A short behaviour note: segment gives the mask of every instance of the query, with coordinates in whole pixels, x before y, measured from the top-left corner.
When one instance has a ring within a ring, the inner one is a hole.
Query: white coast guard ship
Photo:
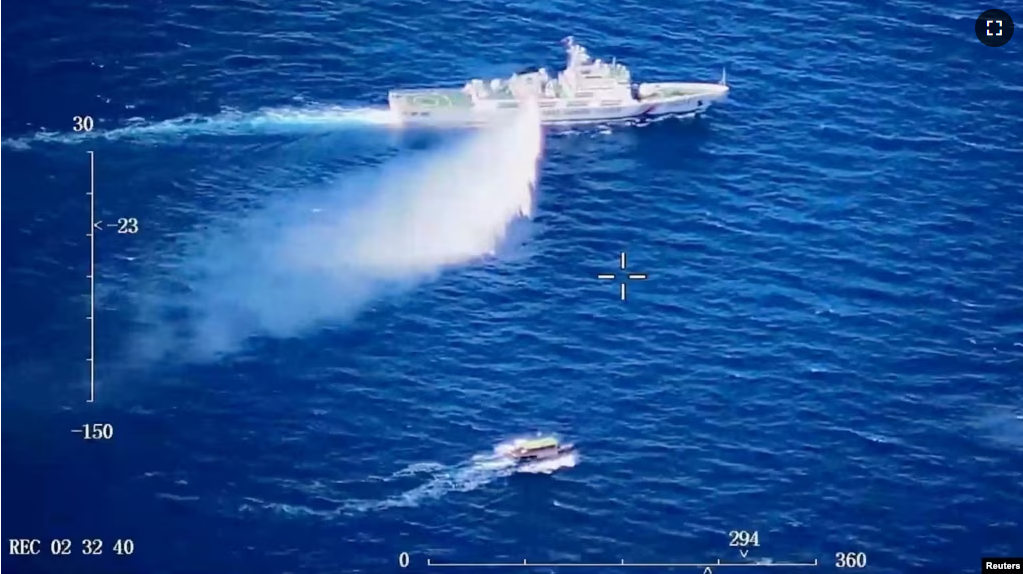
[[[400,121],[407,123],[482,123],[513,113],[530,100],[536,100],[543,123],[572,123],[669,114],[694,115],[703,113],[715,102],[723,100],[729,91],[724,73],[718,83],[671,82],[632,84],[629,69],[614,60],[610,63],[592,59],[584,48],[569,37],[563,40],[567,52],[567,66],[552,79],[544,68],[525,70],[506,79],[494,79],[488,82],[477,79],[468,82],[461,88],[434,88],[395,90],[389,92],[389,107]]]

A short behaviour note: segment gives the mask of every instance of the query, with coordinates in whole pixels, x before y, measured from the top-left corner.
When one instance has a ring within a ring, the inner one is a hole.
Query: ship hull
[[[641,84],[638,90],[641,99],[615,102],[615,105],[606,106],[596,102],[566,99],[537,99],[541,122],[545,124],[576,124],[668,115],[699,115],[706,112],[713,104],[726,98],[728,87],[721,84],[679,83]],[[391,110],[397,121],[404,124],[451,125],[467,125],[486,124],[514,116],[519,110],[520,102],[511,99],[473,102],[458,90],[434,89],[435,90],[392,91],[389,98]]]

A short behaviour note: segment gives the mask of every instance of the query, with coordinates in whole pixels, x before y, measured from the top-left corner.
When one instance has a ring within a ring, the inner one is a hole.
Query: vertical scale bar
[[[90,373],[90,394],[88,402],[95,402],[95,233],[96,229],[95,206],[94,152],[89,150],[90,166],[90,230],[89,234],[90,242],[90,269],[89,273],[90,285],[90,310],[89,314],[90,330],[90,353],[89,357]]]

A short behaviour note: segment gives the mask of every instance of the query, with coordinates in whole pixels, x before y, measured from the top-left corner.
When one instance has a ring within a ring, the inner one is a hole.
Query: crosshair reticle
[[[646,280],[649,276],[645,273],[627,273],[627,254],[623,251],[620,255],[620,273],[606,273],[597,275],[598,279],[609,280],[621,280],[620,289],[620,297],[623,302],[627,297],[627,280]]]

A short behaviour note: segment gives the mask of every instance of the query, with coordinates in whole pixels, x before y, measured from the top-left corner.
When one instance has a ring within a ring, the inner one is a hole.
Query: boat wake
[[[558,470],[573,467],[578,464],[578,454],[573,451],[562,456],[526,464],[517,464],[507,455],[528,439],[518,438],[498,444],[492,452],[477,454],[461,464],[449,465],[438,463],[416,463],[391,475],[384,482],[391,482],[417,477],[422,477],[423,483],[399,494],[379,500],[355,500],[346,502],[343,510],[349,513],[377,512],[395,508],[412,508],[433,500],[437,500],[451,493],[470,492],[500,479],[517,474],[550,474]]]
[[[300,133],[314,131],[329,131],[347,127],[389,127],[398,125],[393,114],[387,109],[364,107],[323,106],[269,108],[251,112],[229,110],[210,116],[192,114],[178,118],[156,121],[134,118],[117,127],[108,128],[100,122],[90,132],[60,132],[42,131],[27,136],[2,140],[2,147],[21,150],[29,149],[36,144],[76,144],[101,140],[125,140],[140,143],[158,143],[195,136],[230,136],[264,134]]]
[[[243,215],[223,214],[205,229],[180,238],[154,269],[158,270],[145,294],[136,304],[141,330],[128,353],[143,363],[172,356],[185,361],[205,361],[236,351],[250,336],[296,337],[310,329],[351,319],[370,302],[407,290],[432,279],[446,268],[470,263],[497,251],[513,223],[532,216],[537,172],[543,142],[538,113],[532,109],[500,125],[477,132],[457,145],[395,162],[363,177],[349,177],[331,188],[267,199],[258,209]]]

